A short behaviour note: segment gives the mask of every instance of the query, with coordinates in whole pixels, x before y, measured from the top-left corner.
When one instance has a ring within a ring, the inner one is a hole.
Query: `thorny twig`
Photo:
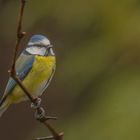
[[[62,140],[63,138],[63,133],[57,133],[53,127],[47,122],[50,118],[51,119],[55,120],[57,118],[53,117],[49,117],[45,115],[45,110],[40,106],[41,100],[40,98],[33,98],[31,95],[22,83],[22,82],[18,77],[16,74],[16,71],[15,66],[18,50],[20,46],[20,44],[22,40],[26,33],[24,32],[22,32],[22,24],[24,11],[25,5],[27,0],[20,0],[21,2],[19,14],[19,16],[17,28],[17,35],[16,44],[14,50],[12,65],[10,71],[9,70],[10,75],[17,83],[24,92],[29,99],[30,99],[31,103],[31,107],[32,107],[36,110],[35,115],[36,119],[40,122],[44,124],[49,130],[51,132],[52,136],[39,138],[35,139],[37,140],[43,140],[47,139]]]

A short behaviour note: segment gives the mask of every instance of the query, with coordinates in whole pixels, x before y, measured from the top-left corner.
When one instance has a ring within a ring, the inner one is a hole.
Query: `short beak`
[[[53,47],[54,46],[50,44],[50,45],[47,46],[47,49],[49,49]]]

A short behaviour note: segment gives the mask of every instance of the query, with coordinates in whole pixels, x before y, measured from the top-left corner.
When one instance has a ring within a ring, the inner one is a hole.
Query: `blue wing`
[[[28,73],[31,69],[34,61],[35,56],[33,55],[29,55],[22,53],[19,57],[16,62],[16,71],[17,75],[21,81],[22,80],[23,80]],[[4,94],[5,95],[11,91],[16,85],[16,82],[11,78],[10,77],[6,87]]]

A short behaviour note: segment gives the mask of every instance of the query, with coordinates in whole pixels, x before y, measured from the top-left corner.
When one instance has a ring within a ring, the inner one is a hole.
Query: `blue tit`
[[[26,48],[24,49],[18,58],[16,62],[16,67],[15,65],[16,73],[17,75],[22,82],[22,83],[25,87],[30,93],[34,98],[41,96],[48,86],[54,74],[56,66],[56,60],[55,55],[53,51],[52,46],[50,43],[49,39],[44,36],[40,35],[33,35],[29,41]],[[0,116],[2,115],[11,104],[15,104],[20,102],[28,100],[28,99],[24,92],[23,91],[15,81],[10,77],[8,82],[3,96],[0,102]]]

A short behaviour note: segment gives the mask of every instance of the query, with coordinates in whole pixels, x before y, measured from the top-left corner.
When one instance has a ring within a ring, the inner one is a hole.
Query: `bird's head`
[[[42,35],[33,35],[29,41],[26,49],[26,52],[33,55],[39,55],[43,56],[50,55],[54,55],[52,48],[52,44],[51,46],[49,39],[46,37]]]

